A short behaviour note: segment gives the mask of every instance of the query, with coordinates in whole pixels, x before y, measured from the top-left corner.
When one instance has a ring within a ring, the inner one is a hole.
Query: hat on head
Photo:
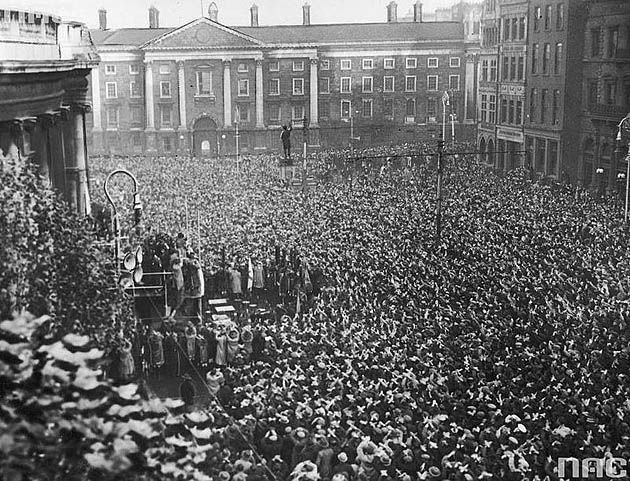
[[[346,463],[348,460],[347,454],[344,452],[340,452],[337,457],[340,462],[342,463]]]
[[[230,474],[226,471],[222,471],[219,473],[219,477],[221,481],[229,481],[230,479]]]
[[[429,476],[432,478],[438,478],[441,476],[441,472],[439,468],[436,466],[431,466],[429,469]]]
[[[186,373],[183,375],[183,379],[192,380],[192,378],[190,374],[189,373]]]

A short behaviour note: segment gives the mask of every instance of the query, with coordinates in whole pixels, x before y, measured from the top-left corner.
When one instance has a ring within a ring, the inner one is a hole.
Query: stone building
[[[625,179],[617,174],[626,174],[625,154],[627,145],[621,145],[621,151],[616,154],[615,139],[619,122],[630,113],[630,2],[623,0],[589,0],[588,5],[587,18],[581,34],[584,41],[583,54],[581,58],[583,73],[581,77],[581,90],[578,84],[573,87],[582,95],[581,121],[575,123],[579,125],[579,138],[576,144],[576,158],[579,159],[577,173],[578,179],[584,186],[597,188],[603,191],[606,186],[611,190],[625,188]]]
[[[88,29],[82,23],[62,22],[60,18],[46,13],[13,9],[0,10],[0,111],[0,164],[16,161],[32,161],[38,165],[41,176],[62,192],[73,209],[81,213],[88,213],[90,208],[87,172],[87,152],[85,114],[91,109],[87,95],[90,70],[98,64],[99,58],[92,43]]]
[[[410,22],[398,21],[397,4],[392,1],[387,8],[386,22],[365,24],[312,24],[310,5],[303,5],[303,25],[260,26],[258,6],[250,8],[250,26],[231,28],[220,23],[218,10],[213,2],[207,15],[177,28],[159,28],[158,12],[152,12],[150,28],[107,29],[105,11],[100,12],[101,29],[91,32],[103,62],[92,72],[91,87],[94,109],[89,130],[94,152],[109,153],[220,155],[234,153],[237,128],[240,151],[254,152],[278,149],[280,126],[291,122],[296,129],[302,127],[305,117],[308,125],[308,143],[313,146],[343,146],[353,142],[360,145],[430,139],[439,134],[443,112],[440,99],[446,90],[454,101],[446,113],[447,117],[455,115],[457,138],[474,138],[475,93],[466,92],[467,46],[463,22],[422,22],[422,4],[414,4],[415,19]],[[473,103],[472,116],[466,121],[466,101]]]

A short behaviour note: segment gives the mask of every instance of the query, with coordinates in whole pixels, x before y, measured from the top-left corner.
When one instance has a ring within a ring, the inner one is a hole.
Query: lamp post
[[[139,192],[137,179],[132,173],[125,169],[117,169],[108,175],[104,184],[104,191],[107,199],[112,207],[115,239],[115,259],[117,272],[120,276],[120,265],[119,261],[120,249],[120,242],[121,238],[120,231],[120,221],[116,206],[109,191],[108,186],[111,179],[114,175],[121,174],[128,176],[132,179],[134,186],[133,199],[134,221],[137,232],[139,235],[139,225],[141,220],[142,208]]]
[[[617,160],[623,154],[622,143],[625,137],[628,150],[626,155],[627,171],[625,176],[626,178],[626,189],[625,194],[624,217],[624,225],[628,224],[629,199],[630,185],[630,159],[628,158],[630,155],[630,113],[618,123],[618,131],[616,139],[617,143],[615,153],[617,156]]]
[[[598,195],[601,196],[603,195],[603,178],[604,170],[602,167],[598,167],[595,172],[596,173],[597,181],[597,185]]]

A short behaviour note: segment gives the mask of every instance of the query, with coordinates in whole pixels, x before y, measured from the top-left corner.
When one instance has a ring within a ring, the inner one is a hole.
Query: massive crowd
[[[258,340],[254,349],[243,338],[238,345],[246,352],[245,362],[218,363],[209,358],[209,387],[229,413],[239,420],[248,442],[235,437],[232,453],[217,464],[217,479],[240,481],[262,475],[248,450],[253,446],[278,479],[417,480],[529,480],[556,479],[559,457],[630,457],[628,348],[629,286],[628,236],[615,203],[568,186],[532,181],[525,170],[499,177],[469,156],[449,157],[445,171],[444,225],[441,238],[436,242],[434,229],[435,161],[426,159],[427,146],[407,146],[425,151],[411,161],[382,160],[377,168],[338,169],[345,152],[325,152],[308,159],[320,185],[305,194],[284,187],[278,179],[277,163],[272,156],[253,158],[238,171],[222,161],[185,159],[93,160],[96,181],[117,166],[127,167],[139,177],[146,213],[145,223],[155,231],[180,232],[199,214],[199,234],[189,227],[191,243],[200,247],[203,269],[218,269],[224,246],[230,259],[271,258],[275,245],[295,246],[310,265],[321,266],[327,284],[304,315],[289,317],[254,316],[241,322],[239,335],[250,329]]]

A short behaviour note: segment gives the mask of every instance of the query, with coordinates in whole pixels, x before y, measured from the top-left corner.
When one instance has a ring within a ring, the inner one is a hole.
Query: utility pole
[[[442,180],[443,162],[444,144],[444,140],[438,140],[437,179],[436,206],[436,247],[440,247],[439,246],[441,235],[441,226],[442,190]]]

